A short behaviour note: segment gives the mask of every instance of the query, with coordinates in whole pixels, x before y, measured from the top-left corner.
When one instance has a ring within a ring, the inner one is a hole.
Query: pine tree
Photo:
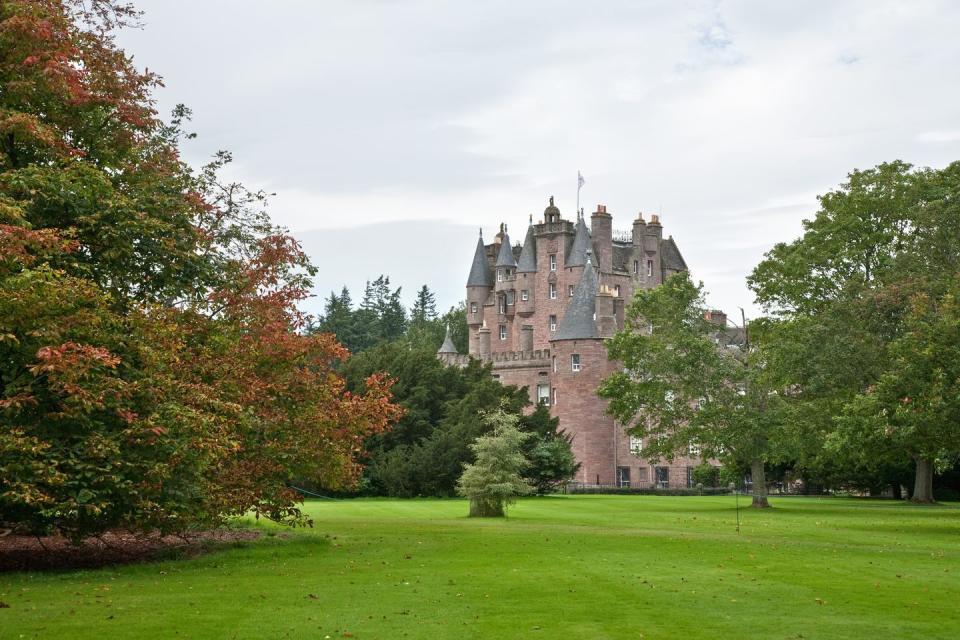
[[[492,434],[479,437],[471,447],[476,457],[475,463],[466,465],[457,485],[458,493],[470,499],[470,517],[503,517],[507,506],[513,503],[516,496],[530,494],[534,489],[520,476],[527,463],[522,451],[523,444],[529,436],[518,429],[519,418],[500,408],[486,416],[486,420],[493,430]]]

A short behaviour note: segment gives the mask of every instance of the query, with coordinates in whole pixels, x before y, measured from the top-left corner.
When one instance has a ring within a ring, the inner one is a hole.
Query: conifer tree
[[[518,429],[518,417],[499,408],[484,418],[492,428],[492,434],[479,437],[471,447],[475,454],[476,462],[464,466],[464,471],[457,484],[457,493],[470,499],[470,517],[502,517],[506,515],[506,507],[513,503],[516,496],[529,494],[534,490],[521,475],[527,463],[522,451],[522,445],[529,436]]]

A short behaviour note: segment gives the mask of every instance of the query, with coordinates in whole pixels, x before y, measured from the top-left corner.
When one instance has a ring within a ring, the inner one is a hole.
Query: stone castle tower
[[[533,402],[548,405],[552,414],[560,418],[560,428],[573,436],[573,452],[582,465],[576,481],[586,484],[687,487],[689,470],[701,461],[695,455],[651,467],[642,456],[642,442],[629,436],[605,412],[607,402],[594,393],[601,380],[618,367],[608,360],[604,341],[623,326],[625,301],[631,299],[636,289],[655,287],[672,274],[688,269],[672,237],[663,238],[662,226],[656,214],[647,222],[641,214],[633,221],[631,233],[614,234],[611,216],[602,204],[591,214],[589,229],[581,212],[574,222],[563,218],[552,197],[541,221],[534,223],[532,216],[522,245],[512,246],[505,224],[489,245],[479,237],[466,285],[469,354],[458,354],[450,341],[445,341],[437,356],[449,364],[464,364],[470,357],[493,363],[493,375],[503,383],[528,387]]]

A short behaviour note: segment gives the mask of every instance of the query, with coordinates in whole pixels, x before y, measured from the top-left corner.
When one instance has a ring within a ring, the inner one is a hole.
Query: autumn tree
[[[350,394],[330,364],[346,354],[329,335],[304,336],[307,319],[296,307],[306,295],[313,270],[296,241],[269,223],[262,194],[218,178],[230,154],[219,153],[208,166],[195,173],[178,158],[188,111],[179,107],[167,124],[155,116],[150,95],[159,78],[136,70],[128,56],[114,45],[113,32],[138,17],[131,8],[108,0],[21,1],[0,4],[0,295],[0,509],[4,523],[38,533],[58,531],[76,539],[117,526],[140,531],[175,531],[218,524],[227,516],[253,511],[287,523],[301,520],[289,479],[306,474],[332,486],[343,486],[358,477],[357,455],[364,438],[385,428],[400,412],[389,400],[388,381],[373,375],[362,393]]]

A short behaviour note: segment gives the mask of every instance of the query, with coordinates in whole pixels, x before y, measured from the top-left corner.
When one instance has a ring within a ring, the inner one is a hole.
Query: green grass
[[[11,606],[0,610],[0,638],[429,638],[874,638],[960,638],[960,509],[957,505],[922,507],[878,501],[792,498],[774,499],[775,510],[742,512],[742,527],[737,535],[733,497],[581,496],[522,500],[505,520],[468,520],[463,500],[367,500],[307,503],[316,528],[283,537],[281,528],[260,524],[267,536],[258,541],[203,557],[89,571],[0,575],[0,600]]]

